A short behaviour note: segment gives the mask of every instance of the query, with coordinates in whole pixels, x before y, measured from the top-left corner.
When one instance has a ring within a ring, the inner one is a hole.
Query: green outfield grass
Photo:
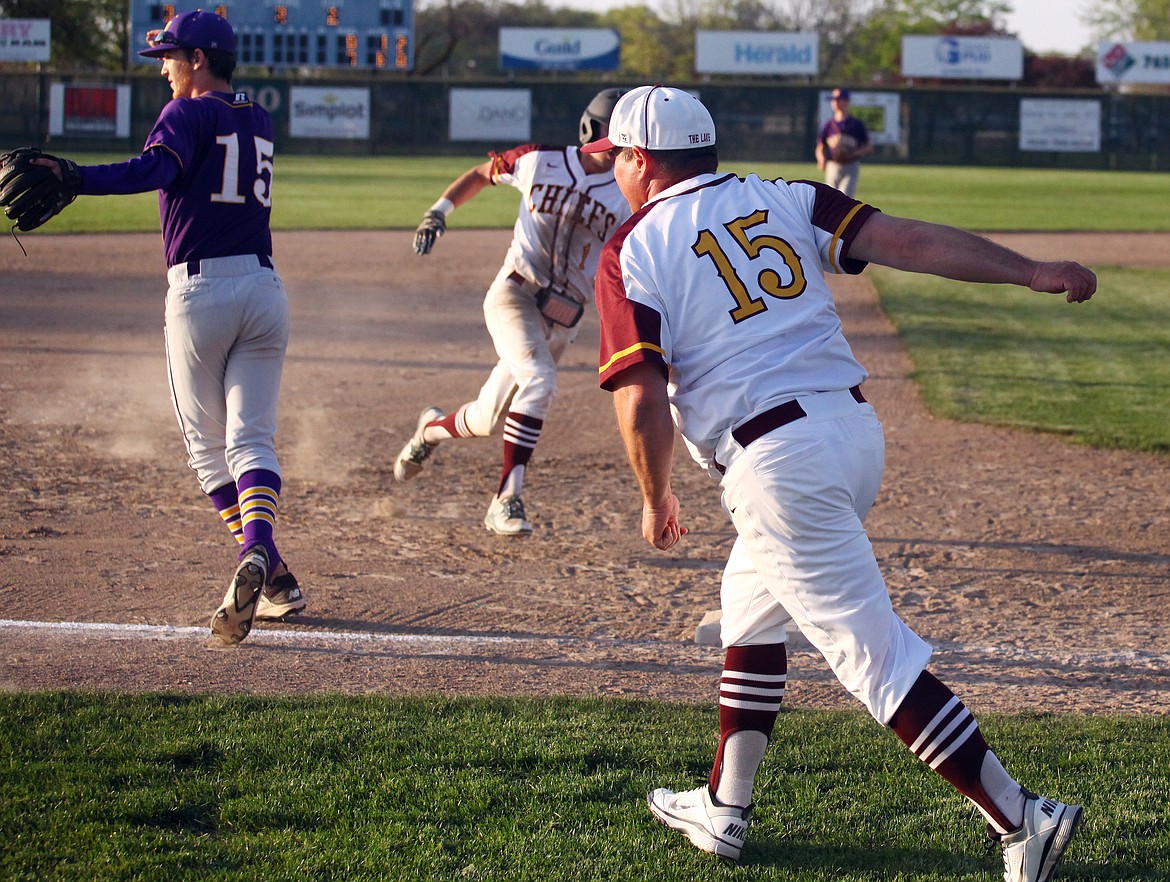
[[[1061,434],[1074,442],[1096,446],[1170,453],[1170,424],[1165,403],[1170,394],[1170,270],[1099,268],[1099,293],[1087,304],[1067,304],[1062,296],[1037,294],[1014,286],[971,285],[879,268],[872,270],[883,305],[907,345],[914,367],[914,376],[931,411],[939,416]]]
[[[653,786],[692,787],[707,774],[717,726],[715,708],[618,700],[405,699],[320,697],[292,699],[36,694],[0,696],[0,878],[7,880],[373,880],[678,880],[992,880],[1003,873],[998,854],[983,852],[982,825],[971,806],[907,752],[892,734],[860,712],[783,712],[759,780],[756,821],[740,869],[725,866],[650,819],[644,797]],[[1064,865],[1060,879],[1157,881],[1169,878],[1170,825],[1163,807],[1170,787],[1170,719],[1151,717],[989,717],[982,726],[1010,770],[1035,789],[1086,805],[1086,821]]]
[[[888,212],[979,230],[1075,230],[1170,231],[1170,213],[1165,210],[1170,192],[1170,175],[1155,173],[899,166],[870,164],[865,167],[859,196]],[[276,229],[358,229],[411,228],[452,179],[485,157],[319,157],[283,155],[277,159],[273,224]],[[127,197],[83,197],[43,229],[48,233],[158,230],[156,196],[151,193]],[[505,187],[484,193],[453,215],[452,227],[510,227],[514,221],[519,194]],[[819,178],[815,164],[728,163],[723,168],[738,174],[755,173],[764,177]],[[128,158],[110,155],[74,155],[84,165]]]

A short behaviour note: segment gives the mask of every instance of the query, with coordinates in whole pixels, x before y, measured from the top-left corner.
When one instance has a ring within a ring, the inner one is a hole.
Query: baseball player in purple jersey
[[[825,172],[825,183],[851,196],[855,196],[860,174],[860,160],[873,151],[873,145],[863,120],[849,113],[850,93],[847,89],[836,88],[831,95],[833,115],[820,129],[815,151],[818,168]]]
[[[278,396],[290,324],[285,289],[273,266],[270,225],[274,143],[270,115],[230,85],[235,65],[235,35],[228,21],[212,12],[196,11],[177,14],[139,55],[160,59],[174,95],[159,116],[140,156],[122,163],[80,167],[82,195],[129,194],[157,189],[169,286],[165,314],[166,355],[172,398],[193,471],[239,546],[238,562],[222,604],[211,619],[211,646],[235,646],[249,634],[254,618],[278,619],[306,608],[304,595],[272,539],[282,479],[274,445]]]
[[[657,548],[668,549],[686,533],[670,483],[675,425],[696,461],[721,483],[723,505],[738,533],[721,579],[722,639],[726,652],[719,692],[720,738],[708,784],[685,792],[657,789],[648,796],[651,813],[703,850],[738,860],[749,826],[755,780],[785,692],[787,627],[794,622],[871,714],[978,808],[1003,851],[1006,882],[1049,880],[1081,817],[1081,807],[1035,796],[1014,781],[984,739],[976,719],[951,690],[925,669],[932,650],[895,613],[862,522],[877,495],[884,465],[883,429],[860,389],[867,375],[844,337],[824,273],[860,273],[869,262],[967,281],[1016,284],[1081,302],[1093,296],[1097,278],[1079,263],[1036,261],[955,228],[888,216],[821,183],[773,181],[717,173],[716,130],[701,102],[681,90],[644,86],[625,94],[613,110],[609,136],[583,149],[616,154],[615,176],[634,213],[604,247],[597,278],[597,303],[601,320],[600,382],[613,393],[618,421],[643,497],[642,535]]]
[[[503,536],[520,536],[532,533],[521,496],[525,474],[556,392],[558,361],[575,337],[584,307],[591,300],[598,257],[604,243],[630,212],[614,180],[610,157],[582,154],[578,147],[525,144],[491,156],[456,179],[425,215],[415,234],[414,249],[419,255],[429,255],[451,212],[490,185],[504,183],[521,191],[522,203],[506,259],[487,293],[482,310],[499,359],[477,397],[448,414],[433,406],[422,411],[413,434],[397,457],[393,473],[399,482],[414,478],[437,445],[446,439],[490,436],[503,417],[503,466],[500,481],[483,521],[487,529]],[[581,116],[580,143],[602,137],[620,90],[608,89],[595,96]]]

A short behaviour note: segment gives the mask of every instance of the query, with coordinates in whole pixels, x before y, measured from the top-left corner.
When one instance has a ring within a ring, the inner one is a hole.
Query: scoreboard
[[[414,60],[413,0],[242,0],[218,3],[159,3],[148,0],[131,0],[131,63],[147,62],[136,53],[147,46],[146,34],[161,29],[176,13],[198,8],[216,12],[228,20],[236,33],[237,66],[263,66],[273,68],[316,67],[412,71]]]

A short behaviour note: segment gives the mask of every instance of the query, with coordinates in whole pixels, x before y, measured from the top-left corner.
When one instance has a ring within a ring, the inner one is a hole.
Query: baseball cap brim
[[[166,52],[181,49],[189,52],[201,47],[187,45],[182,43],[175,42],[166,44],[161,46],[157,46],[147,50],[142,50],[138,52],[139,56],[151,58],[161,58]],[[229,55],[235,54],[228,52]]]
[[[138,53],[139,56],[150,58],[161,58],[166,52],[184,48],[179,43],[175,43],[140,51]]]
[[[598,140],[588,143],[580,148],[582,152],[591,154],[605,152],[614,149],[615,146],[608,136]]]
[[[164,30],[155,37],[151,48],[139,51],[139,56],[154,58],[159,58],[167,52],[180,49],[190,51],[198,47],[180,41],[170,30]]]

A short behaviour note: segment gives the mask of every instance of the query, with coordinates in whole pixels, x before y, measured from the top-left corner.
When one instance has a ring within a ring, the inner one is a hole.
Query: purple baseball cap
[[[151,48],[138,52],[141,57],[158,58],[168,51],[178,48],[187,50],[200,49],[205,51],[214,50],[235,55],[235,37],[233,29],[227,20],[216,13],[198,10],[178,14],[168,22],[165,28],[154,38]]]

